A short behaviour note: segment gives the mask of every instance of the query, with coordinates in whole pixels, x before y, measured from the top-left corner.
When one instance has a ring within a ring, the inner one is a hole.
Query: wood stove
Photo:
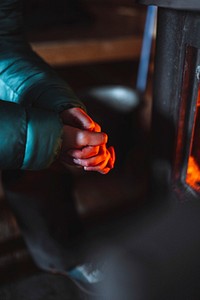
[[[199,0],[140,0],[140,4],[154,5],[158,6],[157,33],[156,45],[155,66],[153,105],[152,118],[153,148],[153,163],[155,167],[154,172],[158,179],[160,176],[160,165],[166,166],[170,179],[170,184],[180,200],[200,196],[200,87],[199,83],[200,79],[200,4]]]

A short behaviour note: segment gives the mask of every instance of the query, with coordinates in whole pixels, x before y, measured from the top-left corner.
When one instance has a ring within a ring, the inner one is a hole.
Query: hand
[[[106,148],[106,146],[105,144],[101,146],[100,147],[99,151],[97,155],[89,158],[82,158],[84,159],[76,158],[75,157],[74,162],[82,166],[83,166],[85,171],[96,171],[102,174],[106,174],[114,167],[115,159],[115,152],[113,147]]]
[[[75,127],[81,129],[83,129],[91,131],[96,131],[100,132],[101,131],[100,126],[96,123],[89,117],[85,111],[80,108],[76,107],[74,107],[63,111],[60,115],[61,118],[63,122],[63,124]]]
[[[100,146],[107,143],[108,138],[106,134],[102,132],[96,132],[87,130],[83,130],[78,128],[66,125],[64,125],[63,128],[63,137],[62,152],[66,152],[65,153],[69,150],[74,149],[83,149],[83,148],[88,146],[89,147],[89,151],[90,153],[93,146],[95,150],[96,149]],[[87,155],[89,154],[84,153]]]
[[[62,150],[61,152],[60,159],[62,163],[67,164],[74,165],[78,167],[83,167],[87,171],[96,171],[105,174],[109,172],[114,166],[115,160],[115,153],[113,147],[106,148],[107,139],[107,135],[101,132],[101,127],[88,116],[82,109],[78,108],[72,108],[62,112],[61,117],[65,125],[64,130]]]
[[[63,111],[60,115],[61,118],[64,124],[67,125],[71,126],[76,128],[83,129],[96,132],[101,132],[101,127],[95,122],[91,119],[85,111],[78,107],[74,107]],[[88,146],[89,148],[87,149],[87,146],[86,145],[83,152],[86,156],[87,157],[92,154],[96,155],[98,153],[99,149],[99,147],[97,146],[91,151],[92,146]],[[88,150],[88,153],[87,155],[87,151]]]
[[[65,164],[76,165],[77,167],[78,163],[78,162],[73,160],[76,159],[80,159],[78,158],[85,159],[91,158],[94,156],[102,155],[103,154],[99,153],[100,150],[100,146],[102,146],[106,144],[108,139],[106,134],[101,132],[97,132],[86,130],[79,129],[71,126],[65,125],[63,127],[63,141],[60,156],[60,160]],[[84,167],[86,165],[80,165],[80,166]]]

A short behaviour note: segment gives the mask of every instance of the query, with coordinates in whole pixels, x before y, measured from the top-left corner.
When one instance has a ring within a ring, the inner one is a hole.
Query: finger
[[[98,172],[102,174],[105,174],[109,172],[111,168],[107,167],[107,162],[105,165],[105,162],[103,162],[98,165],[94,166],[84,167],[84,170],[87,171],[93,171]]]
[[[87,130],[83,130],[66,125],[64,125],[63,130],[63,136],[62,151],[66,151],[74,148],[81,149],[86,146],[99,146],[106,143],[108,138],[106,134],[105,133],[93,132]]]
[[[84,167],[84,170],[87,171],[94,171],[98,172],[102,174],[106,174],[112,169],[113,169],[115,161],[115,152],[114,147],[110,146],[107,150],[105,145],[100,147],[103,149],[106,150],[108,161],[106,160],[102,163],[99,164],[95,166],[89,166]],[[106,163],[107,161],[107,165]]]
[[[98,171],[98,172],[104,175],[108,173],[111,169],[112,168],[107,167],[103,169],[104,170]]]
[[[112,168],[110,169],[114,168],[115,160],[116,159],[114,147],[113,148],[112,146],[108,148],[108,150],[110,153],[110,158],[108,162],[108,167]]]
[[[63,165],[68,166],[73,166],[79,168],[83,168],[81,165],[77,164],[74,162],[72,157],[67,155],[63,153],[62,153],[59,158],[59,160]]]
[[[108,140],[108,135],[102,132],[95,132],[79,130],[77,133],[76,140],[77,147],[78,146],[83,146],[81,147],[90,146],[98,146],[106,144]]]
[[[84,168],[85,171],[94,171],[104,175],[108,173],[111,169],[108,167],[103,168],[105,169],[100,169],[100,170],[95,167],[91,167],[89,168]]]
[[[111,168],[107,167],[106,166],[103,170],[97,171],[99,173],[104,175],[108,173],[109,171],[110,173]]]
[[[108,149],[108,150],[110,153],[113,163],[115,163],[116,155],[115,156],[115,151],[113,146],[110,146]]]
[[[99,168],[104,169],[106,166],[110,158],[110,152],[106,149],[105,145],[104,145],[100,147],[100,151],[99,151],[98,155],[95,156],[87,159],[74,159],[74,162],[83,166],[84,167],[92,167],[97,166],[97,168]]]
[[[80,165],[85,168],[95,167],[103,169],[107,164],[109,160],[109,157],[106,157],[106,158],[102,156],[98,155],[95,157],[84,159],[77,159],[75,158],[73,159],[74,163]]]
[[[99,146],[86,146],[79,150],[80,149],[72,149],[67,152],[68,155],[74,158],[81,159],[89,158],[97,155],[99,151]]]
[[[93,131],[97,132],[101,132],[101,128],[99,124],[95,122],[94,121],[95,126],[93,130]]]
[[[63,111],[60,115],[64,124],[82,129],[91,130],[91,131],[94,130],[95,126],[95,122],[90,118],[84,110],[80,108],[75,107]]]

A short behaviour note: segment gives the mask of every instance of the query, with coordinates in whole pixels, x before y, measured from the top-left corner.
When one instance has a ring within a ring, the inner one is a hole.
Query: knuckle
[[[95,155],[97,155],[99,153],[99,149],[100,148],[97,147],[93,148],[92,154]]]
[[[99,143],[102,145],[107,143],[108,137],[106,133],[100,132],[102,133],[98,133]]]
[[[84,133],[85,132],[80,130],[78,133],[77,137],[77,141],[78,145],[84,146],[82,145],[87,145],[87,135]]]

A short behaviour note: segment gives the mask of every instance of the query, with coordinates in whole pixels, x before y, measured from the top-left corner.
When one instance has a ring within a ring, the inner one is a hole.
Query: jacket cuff
[[[1,120],[0,133],[0,169],[19,169],[21,166],[24,157],[24,153],[26,141],[27,124],[26,119],[26,113],[24,109],[19,105],[10,102],[0,101],[0,116]]]
[[[24,158],[23,163],[21,169],[32,170],[44,169],[51,165],[55,160],[57,156],[60,151],[62,140],[62,131],[63,127],[61,121],[56,113],[52,112],[45,111],[37,109],[32,109],[27,112],[27,127],[26,146],[24,154]]]

